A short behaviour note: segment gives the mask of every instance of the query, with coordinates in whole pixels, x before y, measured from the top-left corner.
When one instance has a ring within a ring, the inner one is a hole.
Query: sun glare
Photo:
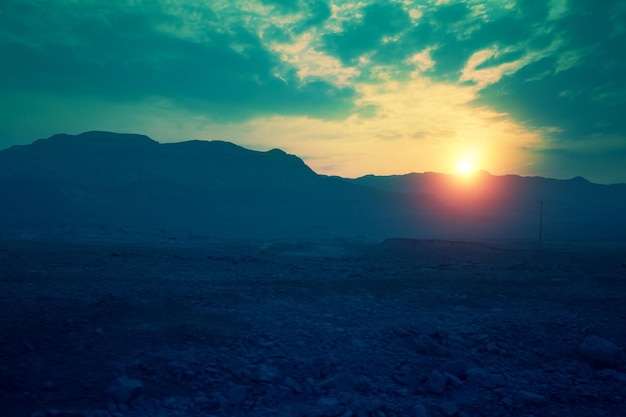
[[[457,173],[463,176],[467,176],[473,174],[476,170],[475,162],[469,158],[465,158],[460,160],[457,163]]]

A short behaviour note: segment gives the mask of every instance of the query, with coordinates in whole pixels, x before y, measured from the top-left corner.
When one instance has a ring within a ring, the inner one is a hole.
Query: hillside
[[[375,239],[394,237],[476,240],[502,239],[532,242],[537,239],[540,213],[539,201],[543,201],[543,233],[546,240],[626,240],[626,185],[597,185],[580,178],[557,180],[538,177],[496,176],[483,172],[470,179],[462,179],[457,176],[431,173],[349,179],[318,175],[299,158],[276,149],[265,152],[254,151],[223,141],[191,141],[161,144],[145,136],[104,132],[88,132],[78,135],[57,135],[0,151],[0,201],[3,213],[1,225],[5,233],[44,233],[60,229],[101,228],[200,234],[224,237],[365,237]]]

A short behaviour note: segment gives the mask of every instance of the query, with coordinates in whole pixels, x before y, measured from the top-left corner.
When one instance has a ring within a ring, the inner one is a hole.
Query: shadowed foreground
[[[0,250],[0,401],[4,416],[477,416],[532,415],[621,416],[626,398],[626,370],[622,349],[626,344],[626,270],[616,256],[576,262],[573,253],[495,251],[484,246],[458,243],[395,241],[370,246],[347,241],[249,243],[225,242],[173,242],[157,247],[122,244],[92,244],[3,241]]]

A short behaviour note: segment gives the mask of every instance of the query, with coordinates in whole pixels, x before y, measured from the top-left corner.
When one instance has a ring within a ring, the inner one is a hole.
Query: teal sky
[[[600,183],[626,182],[626,3],[622,0],[408,0],[392,1],[344,0],[217,0],[202,2],[188,0],[56,1],[3,0],[0,4],[0,90],[0,149],[56,134],[100,130],[146,134],[161,142],[221,138],[259,151],[278,147],[303,158],[316,172],[353,177],[371,173],[382,175],[429,171],[454,172],[460,160],[495,174],[539,175],[560,178],[582,176]]]

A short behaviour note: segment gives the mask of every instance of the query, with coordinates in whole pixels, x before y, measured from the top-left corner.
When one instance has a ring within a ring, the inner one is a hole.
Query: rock
[[[331,377],[324,380],[319,383],[319,388],[325,391],[327,391],[333,389],[334,389],[335,385],[336,382],[334,378]]]
[[[496,342],[489,342],[485,347],[485,349],[488,353],[493,354],[503,354],[507,352],[501,348]]]
[[[467,371],[467,377],[470,382],[475,383],[485,388],[492,389],[499,388],[505,385],[505,380],[503,376],[498,374],[493,374],[489,372],[482,368],[473,368]]]
[[[365,394],[371,391],[372,387],[372,384],[368,377],[362,376],[357,376],[354,380],[354,384],[356,391],[360,392]]]
[[[446,376],[448,384],[457,388],[459,388],[463,387],[463,383],[460,378],[459,378],[455,375],[446,372],[442,373]]]
[[[353,391],[355,387],[354,384],[355,377],[351,374],[347,372],[343,372],[337,374],[334,378],[335,382],[334,386],[336,390],[340,391]]]
[[[276,368],[270,365],[264,364],[258,365],[258,379],[263,382],[277,382],[282,379],[282,375],[280,371]]]
[[[440,394],[445,392],[447,381],[447,379],[445,375],[436,370],[429,375],[425,384],[425,389],[432,393]]]
[[[333,397],[320,397],[318,401],[318,406],[323,407],[335,407],[339,405],[339,402],[337,398]]]
[[[422,321],[424,322],[415,323],[413,326],[415,330],[418,334],[425,335],[432,337],[439,336],[440,332],[439,328],[433,323],[429,321]]]
[[[537,406],[544,406],[548,404],[548,399],[541,395],[534,393],[526,391],[519,391],[517,397],[523,403],[532,405]]]
[[[228,393],[228,399],[230,403],[234,405],[243,403],[246,399],[248,395],[248,392],[245,386],[237,385],[232,387],[231,387]]]
[[[506,396],[502,398],[502,402],[507,409],[511,409],[513,406],[513,401],[511,397],[507,396]]]
[[[367,347],[367,344],[363,341],[362,340],[357,338],[353,338],[351,341],[352,346],[355,348],[363,349]]]
[[[414,407],[414,411],[413,416],[416,417],[428,417],[428,412],[426,407],[422,404],[418,404]]]
[[[606,369],[596,372],[596,376],[602,379],[610,381],[619,382],[623,384],[626,384],[626,375],[611,369]]]
[[[439,405],[439,407],[441,411],[445,416],[450,417],[457,415],[459,413],[459,409],[456,405],[456,404],[449,402],[444,402]]]
[[[581,344],[579,348],[580,353],[586,362],[597,368],[615,368],[618,364],[622,353],[620,348],[612,342],[593,335],[586,338]]]
[[[140,380],[132,379],[125,376],[122,376],[115,379],[109,386],[107,391],[113,401],[117,404],[127,404],[131,402],[142,394],[144,386]]]
[[[396,336],[402,338],[406,338],[410,337],[414,335],[414,332],[410,329],[405,326],[399,326],[395,328],[394,327],[393,331]]]
[[[302,390],[302,386],[292,378],[291,377],[287,377],[284,381],[284,385],[290,389],[294,394],[298,394],[303,391]]]
[[[346,412],[345,408],[341,406],[341,405],[338,399],[334,397],[322,397],[318,400],[317,407],[313,407],[307,410],[306,417],[333,417],[340,416]]]
[[[588,380],[593,377],[594,371],[592,367],[588,363],[580,362],[573,362],[567,366],[567,371],[571,373],[578,378]]]
[[[204,392],[198,392],[193,398],[194,403],[200,407],[202,409],[210,406],[211,402],[211,401],[206,395]]]
[[[415,378],[414,374],[413,369],[410,364],[405,364],[398,369],[392,376],[392,379],[397,383],[401,385],[406,385],[404,386],[410,385],[414,382]]]
[[[432,337],[422,334],[414,338],[414,342],[416,351],[422,355],[431,356],[437,356],[441,355],[445,353],[443,349]]]
[[[456,376],[461,379],[465,379],[467,376],[467,372],[469,368],[470,370],[470,365],[466,361],[462,360],[452,360],[445,363],[442,368],[443,371],[451,374]]]

